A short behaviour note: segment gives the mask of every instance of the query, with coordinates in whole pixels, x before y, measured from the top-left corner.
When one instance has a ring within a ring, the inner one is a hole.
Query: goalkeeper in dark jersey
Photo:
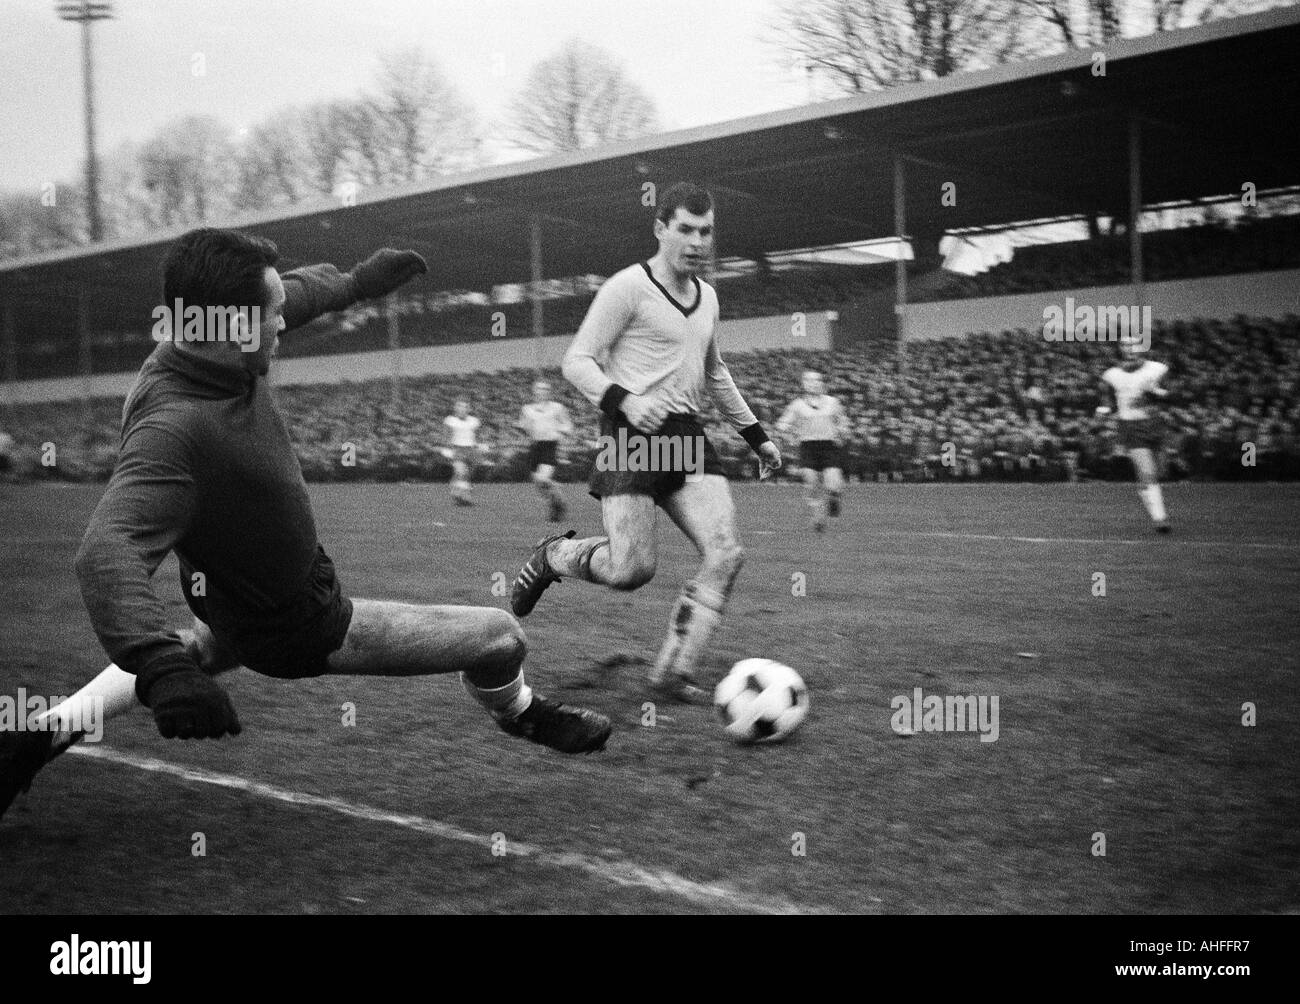
[[[299,461],[265,379],[279,333],[366,298],[382,297],[427,269],[421,256],[411,251],[381,250],[345,274],[326,264],[278,275],[274,243],[230,230],[204,229],[185,234],[170,250],[164,267],[163,310],[183,313],[143,366],[125,405],[118,462],[77,553],[76,568],[89,618],[113,664],[72,697],[46,712],[36,730],[0,732],[0,814],[46,762],[80,738],[77,728],[92,701],[104,718],[146,705],[164,738],[218,738],[242,731],[234,707],[214,675],[241,665],[266,676],[293,679],[331,674],[405,676],[459,672],[465,687],[506,732],[573,754],[602,748],[612,728],[605,716],[559,704],[530,691],[520,672],[527,644],[516,618],[497,608],[425,605],[347,598],[320,543]],[[171,550],[179,557],[182,592],[195,617],[191,630],[173,630],[151,579]],[[203,322],[215,314],[229,318],[233,330],[217,332]]]

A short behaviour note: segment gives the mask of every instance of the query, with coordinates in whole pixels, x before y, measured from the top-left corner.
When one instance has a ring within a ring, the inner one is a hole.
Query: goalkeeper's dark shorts
[[[641,495],[650,497],[659,505],[682,488],[688,480],[695,481],[706,475],[726,475],[718,453],[705,434],[703,425],[696,416],[688,414],[670,414],[658,431],[649,436],[636,430],[621,413],[617,421],[602,417],[597,455],[590,482],[590,494],[598,499],[619,495]]]
[[[1123,450],[1146,448],[1158,453],[1162,444],[1161,428],[1157,420],[1153,418],[1140,419],[1118,420],[1118,443]]]
[[[194,568],[182,560],[180,566],[182,591],[193,614],[209,626],[218,640],[237,656],[241,664],[263,675],[285,679],[296,679],[321,676],[329,671],[327,657],[342,646],[352,619],[353,603],[342,592],[332,562],[319,545],[307,586],[293,601],[269,614],[241,615],[228,609],[213,596],[194,596],[191,586]]]

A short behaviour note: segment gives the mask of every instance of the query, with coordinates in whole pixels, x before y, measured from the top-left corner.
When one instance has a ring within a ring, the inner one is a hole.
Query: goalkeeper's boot
[[[541,595],[551,583],[560,581],[560,576],[553,571],[546,556],[548,546],[556,540],[571,539],[577,531],[571,530],[561,534],[556,534],[545,537],[536,545],[532,554],[515,578],[511,589],[511,607],[514,614],[519,617],[527,616],[535,606]]]
[[[62,749],[51,753],[55,732],[43,731],[0,731],[0,816],[2,816],[19,793],[28,791],[36,773]]]
[[[517,717],[498,719],[498,726],[507,733],[568,754],[596,752],[603,749],[612,731],[611,721],[605,716],[591,710],[569,706],[535,693],[528,707]]]

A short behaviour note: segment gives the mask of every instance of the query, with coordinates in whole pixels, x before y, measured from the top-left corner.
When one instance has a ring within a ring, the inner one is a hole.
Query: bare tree
[[[507,131],[509,140],[521,149],[541,153],[583,149],[654,132],[658,129],[657,111],[651,98],[629,77],[621,66],[604,50],[575,38],[565,42],[557,52],[533,66],[524,86],[512,103]]]
[[[777,16],[772,43],[811,74],[831,82],[838,91],[859,93],[994,65],[1031,55],[1036,49],[1027,29],[1030,18],[1015,0],[786,0]]]
[[[242,212],[290,206],[306,197],[310,190],[310,170],[305,150],[309,148],[302,124],[303,115],[290,112],[280,112],[272,119],[250,128],[238,146],[235,161],[235,188],[232,207]]]
[[[1027,11],[1052,30],[1060,42],[1069,48],[1101,46],[1123,37],[1131,37],[1189,27],[1210,21],[1262,10],[1274,5],[1271,0],[1015,0]]]
[[[77,186],[52,186],[41,190],[34,189],[0,192],[0,258],[18,257],[62,248],[88,240],[88,230],[84,215],[84,200]]]
[[[385,164],[381,173],[383,182],[408,182],[473,166],[478,162],[480,147],[478,124],[473,109],[446,79],[432,58],[418,48],[412,47],[387,53],[380,58],[377,93],[365,102],[378,125]],[[372,151],[372,164],[378,159]]]
[[[169,122],[139,150],[139,164],[142,181],[158,211],[162,226],[198,223],[223,215],[230,211],[234,172],[234,153],[226,126],[212,116],[190,116]]]

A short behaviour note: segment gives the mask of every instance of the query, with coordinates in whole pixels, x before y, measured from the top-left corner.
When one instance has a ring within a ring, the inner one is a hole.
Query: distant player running
[[[307,487],[287,429],[264,379],[280,332],[356,302],[385,295],[427,269],[415,252],[382,250],[344,274],[325,264],[278,275],[274,243],[230,230],[204,229],[183,235],[170,250],[164,268],[164,303],[238,310],[242,332],[258,332],[257,352],[225,341],[163,341],[145,362],[125,405],[117,466],[81,543],[75,565],[91,623],[113,663],[73,696],[42,715],[38,730],[0,731],[0,815],[45,763],[77,741],[81,723],[115,715],[145,705],[165,738],[217,738],[242,732],[234,707],[213,675],[243,665],[262,675],[294,680],[324,675],[407,676],[460,672],[464,686],[506,732],[571,754],[603,748],[611,728],[606,717],[546,700],[526,686],[521,669],[527,644],[517,620],[498,608],[420,605],[346,597],[318,539]],[[195,618],[190,631],[169,630],[166,607],[150,579],[172,550],[180,560],[182,592]]]
[[[1107,397],[1113,400],[1119,431],[1119,443],[1131,459],[1139,484],[1139,495],[1158,533],[1170,533],[1170,528],[1158,479],[1158,457],[1161,441],[1157,420],[1148,414],[1146,402],[1149,397],[1164,398],[1169,392],[1157,385],[1169,369],[1166,364],[1142,357],[1146,347],[1134,338],[1120,341],[1121,362],[1107,369],[1102,376]],[[1111,410],[1108,405],[1098,408],[1099,414],[1109,414]]]
[[[533,401],[522,406],[516,425],[530,439],[529,462],[532,481],[549,504],[549,520],[557,523],[566,517],[567,511],[561,492],[553,479],[558,462],[557,449],[562,438],[573,433],[573,424],[565,405],[551,399],[551,386],[546,380],[536,380],[533,385]]]
[[[654,690],[680,700],[699,701],[707,695],[694,683],[697,663],[720,619],[744,557],[736,534],[734,505],[717,452],[707,440],[699,416],[708,396],[769,468],[779,467],[782,457],[746,404],[721,357],[714,334],[719,315],[716,291],[697,277],[710,259],[714,233],[714,203],[706,189],[682,183],[662,193],[653,227],[660,248],[654,257],[618,272],[602,286],[563,361],[563,375],[602,411],[601,436],[627,443],[628,454],[654,455],[662,446],[689,444],[699,451],[690,468],[646,470],[634,462],[594,471],[590,493],[601,500],[605,536],[571,540],[575,531],[543,538],[514,581],[511,600],[516,615],[527,616],[548,584],[570,576],[622,590],[634,590],[652,579],[656,566],[656,506],[662,507],[704,558],[697,575],[682,591],[671,614],[669,632],[650,674]]]
[[[470,414],[470,403],[464,399],[458,399],[454,404],[454,413],[444,418],[447,440],[445,452],[451,461],[453,472],[450,489],[450,494],[457,505],[472,506],[470,478],[477,448],[477,431],[482,425],[478,418]]]
[[[791,402],[777,423],[778,431],[793,435],[799,442],[799,460],[806,489],[806,499],[813,512],[813,527],[818,533],[825,530],[827,516],[839,517],[844,482],[839,451],[849,432],[847,415],[838,399],[826,393],[822,374],[809,370],[802,375],[803,394]]]

